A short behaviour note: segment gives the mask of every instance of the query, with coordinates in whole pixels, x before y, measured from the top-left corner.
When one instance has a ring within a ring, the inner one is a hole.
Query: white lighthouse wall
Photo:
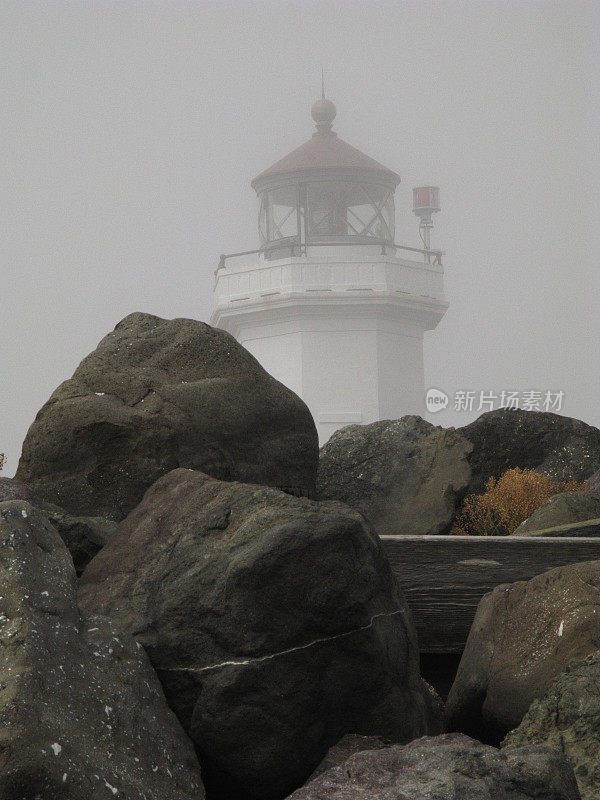
[[[392,320],[380,309],[372,308],[372,314],[353,315],[350,307],[346,319],[340,319],[339,314],[328,324],[321,319],[314,319],[307,324],[302,339],[302,396],[313,414],[322,444],[339,428],[349,424],[366,424],[382,419],[395,419],[407,414],[423,414],[424,377],[423,362],[423,334],[401,318]]]
[[[391,334],[384,331],[378,333],[377,353],[379,396],[379,406],[377,419],[396,419],[407,414],[424,414],[423,334],[419,332],[404,334]]]
[[[298,395],[307,402],[303,394],[302,377],[302,335],[300,331],[289,333],[282,333],[274,338],[267,330],[261,334],[254,328],[249,332],[241,331],[238,340],[260,363],[266,371]]]
[[[393,419],[409,413],[422,413],[423,395],[423,337],[421,332],[408,326],[405,320],[391,320],[374,308],[371,313],[352,313],[352,306],[344,311],[322,308],[306,308],[284,327],[295,329],[284,332],[281,328],[274,337],[272,326],[264,323],[241,326],[238,335],[239,342],[254,355],[268,372],[299,395],[309,406],[318,430],[320,442],[324,443],[339,428],[349,424],[365,424],[381,419]]]
[[[303,390],[301,395],[311,410],[318,430],[320,443],[324,443],[337,429],[349,424],[362,424],[376,420],[378,416],[377,333],[373,328],[367,329],[358,326],[353,330],[307,330],[303,335]]]

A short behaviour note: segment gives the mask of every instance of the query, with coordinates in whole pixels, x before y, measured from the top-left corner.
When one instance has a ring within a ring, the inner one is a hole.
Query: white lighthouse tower
[[[212,324],[230,332],[276,378],[303,398],[313,414],[322,444],[340,427],[353,423],[366,423],[424,411],[423,332],[435,328],[446,310],[440,252],[430,250],[428,235],[423,250],[394,244],[395,222],[394,192],[400,176],[341,140],[332,129],[336,107],[323,96],[311,109],[317,129],[312,138],[251,181],[260,201],[259,221],[260,249],[222,257],[216,275]],[[429,191],[415,192],[415,212],[424,217],[422,205],[437,203],[436,187],[424,187]]]

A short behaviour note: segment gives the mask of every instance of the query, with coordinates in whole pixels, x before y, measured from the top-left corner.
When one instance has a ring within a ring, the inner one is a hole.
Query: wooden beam
[[[420,650],[425,653],[462,653],[479,601],[483,595],[499,584],[528,579],[554,567],[590,560],[600,560],[600,538],[586,537],[546,537],[532,536],[483,537],[461,536],[381,536],[383,546],[412,611],[418,635]]]

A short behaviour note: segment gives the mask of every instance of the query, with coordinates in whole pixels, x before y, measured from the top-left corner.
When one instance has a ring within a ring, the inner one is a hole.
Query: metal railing
[[[306,243],[282,241],[280,244],[274,243],[266,247],[228,254],[221,254],[215,276],[219,269],[225,268],[226,260],[233,258],[264,253],[272,253],[282,250],[289,251],[289,255],[281,257],[293,257],[307,255],[307,248],[351,246],[357,247],[372,246],[381,248],[381,254],[385,256],[388,250],[394,250],[398,249],[424,255],[424,264],[442,265],[443,251],[424,249],[378,241],[370,242],[341,241],[335,242],[316,242]]]

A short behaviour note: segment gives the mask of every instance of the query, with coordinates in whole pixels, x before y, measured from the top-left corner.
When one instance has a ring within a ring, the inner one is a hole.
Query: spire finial
[[[316,125],[318,133],[323,134],[327,134],[331,132],[332,124],[336,114],[336,110],[335,106],[330,100],[326,99],[324,89],[324,70],[322,65],[321,73],[322,93],[321,98],[314,103],[311,110],[311,113]]]

